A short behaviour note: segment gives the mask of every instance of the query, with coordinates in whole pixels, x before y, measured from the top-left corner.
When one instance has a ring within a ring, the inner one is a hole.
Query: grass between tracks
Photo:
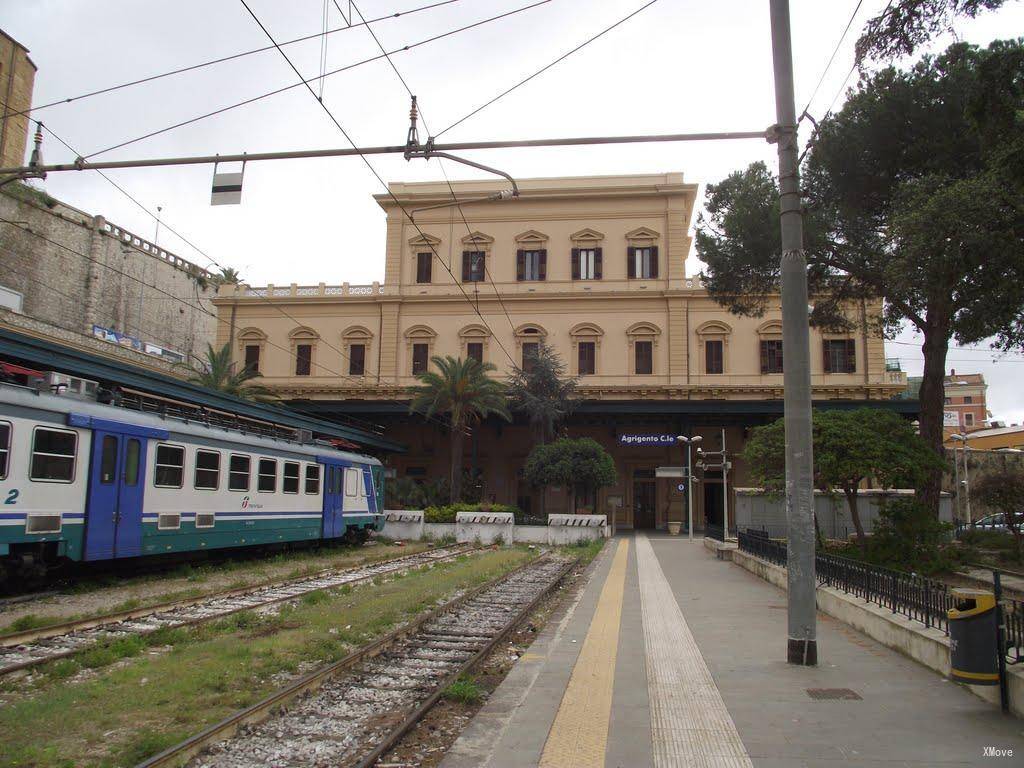
[[[199,564],[184,564],[161,573],[130,577],[108,575],[95,577],[70,588],[65,593],[73,604],[76,596],[87,596],[94,607],[69,614],[56,612],[63,607],[44,604],[14,620],[0,626],[0,635],[45,627],[66,622],[202,596],[230,589],[244,588],[265,581],[297,578],[329,568],[345,568],[416,553],[431,547],[427,542],[411,542],[403,546],[383,542],[371,547],[332,546],[300,551],[285,552],[262,558],[249,557]],[[101,600],[104,589],[117,596],[108,601]]]
[[[288,677],[337,659],[462,590],[477,586],[527,561],[535,554],[522,549],[496,550],[417,570],[368,588],[347,587],[309,594],[274,615],[261,617],[245,611],[210,624],[159,631],[143,638],[126,638],[113,644],[50,663],[29,693],[15,695],[0,711],[0,766],[32,766],[38,768],[81,766],[107,767],[132,765],[249,705],[280,687]],[[120,656],[121,662],[91,679],[82,667],[107,665]]]

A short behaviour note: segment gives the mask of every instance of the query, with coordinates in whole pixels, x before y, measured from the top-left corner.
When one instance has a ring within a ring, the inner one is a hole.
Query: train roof
[[[180,420],[149,413],[144,413],[67,396],[50,394],[32,388],[0,383],[0,404],[22,409],[64,414],[78,414],[138,426],[164,430],[174,435],[195,437],[253,448],[284,452],[313,457],[322,456],[374,465],[382,465],[380,461],[371,456],[343,451],[318,443],[306,443],[250,434],[237,430],[224,427],[214,427],[192,421]]]

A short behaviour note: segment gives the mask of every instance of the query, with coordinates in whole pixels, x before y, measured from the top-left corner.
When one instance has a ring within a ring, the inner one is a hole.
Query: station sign
[[[655,478],[686,478],[686,468],[682,466],[663,466],[655,468]]]
[[[677,445],[675,435],[671,434],[635,433],[620,433],[618,436],[618,444],[628,446],[645,446],[660,447]]]

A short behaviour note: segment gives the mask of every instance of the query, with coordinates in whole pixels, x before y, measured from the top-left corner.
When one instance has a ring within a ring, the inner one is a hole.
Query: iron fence
[[[948,611],[954,605],[949,586],[936,580],[833,555],[817,553],[815,563],[818,583],[833,587],[856,596],[948,634]],[[1024,602],[1003,597],[1000,601],[1004,616],[1006,656],[1009,663],[1014,664],[1024,661]],[[748,529],[738,532],[738,544],[740,549],[764,560],[785,567],[787,563],[787,542],[770,538],[766,530]]]
[[[715,525],[709,523],[705,525],[704,537],[713,539],[724,542],[725,540],[725,531],[723,526]]]

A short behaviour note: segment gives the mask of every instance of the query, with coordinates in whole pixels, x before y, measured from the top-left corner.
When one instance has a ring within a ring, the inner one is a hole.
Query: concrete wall
[[[100,218],[89,215],[27,186],[12,184],[0,189],[0,217],[19,222],[19,226],[0,226],[0,284],[24,294],[23,314],[69,332],[92,335],[93,324],[190,357],[200,356],[214,338],[216,323],[211,300],[217,290],[206,271]]]
[[[545,544],[558,546],[577,544],[604,538],[611,534],[603,515],[549,515],[548,526],[524,525],[515,525],[513,515],[506,513],[459,512],[456,523],[425,523],[423,511],[385,510],[385,525],[381,535],[394,540],[408,540],[453,538],[459,542],[489,544],[500,540],[503,544],[522,543]]]
[[[832,587],[818,585],[816,594],[818,610],[849,625],[879,642],[948,677],[950,673],[949,638],[941,631],[899,615],[887,609],[863,601]],[[787,590],[786,569],[753,556],[749,553],[736,549],[731,554],[732,562],[782,589]],[[1010,711],[1018,717],[1024,717],[1024,670],[1007,667]],[[979,697],[998,705],[998,688],[985,686],[965,686]]]
[[[784,536],[786,528],[785,499],[764,493],[759,489],[737,487],[735,491],[735,524],[738,529],[766,527],[772,535]],[[841,494],[832,495],[815,491],[815,513],[823,535],[829,538],[845,539],[856,533],[845,496]],[[888,491],[876,490],[860,490],[858,508],[859,516],[866,532],[872,531],[881,503],[903,497],[913,496],[913,490],[893,489]],[[952,522],[953,499],[945,493],[940,502],[940,519],[946,522]]]

